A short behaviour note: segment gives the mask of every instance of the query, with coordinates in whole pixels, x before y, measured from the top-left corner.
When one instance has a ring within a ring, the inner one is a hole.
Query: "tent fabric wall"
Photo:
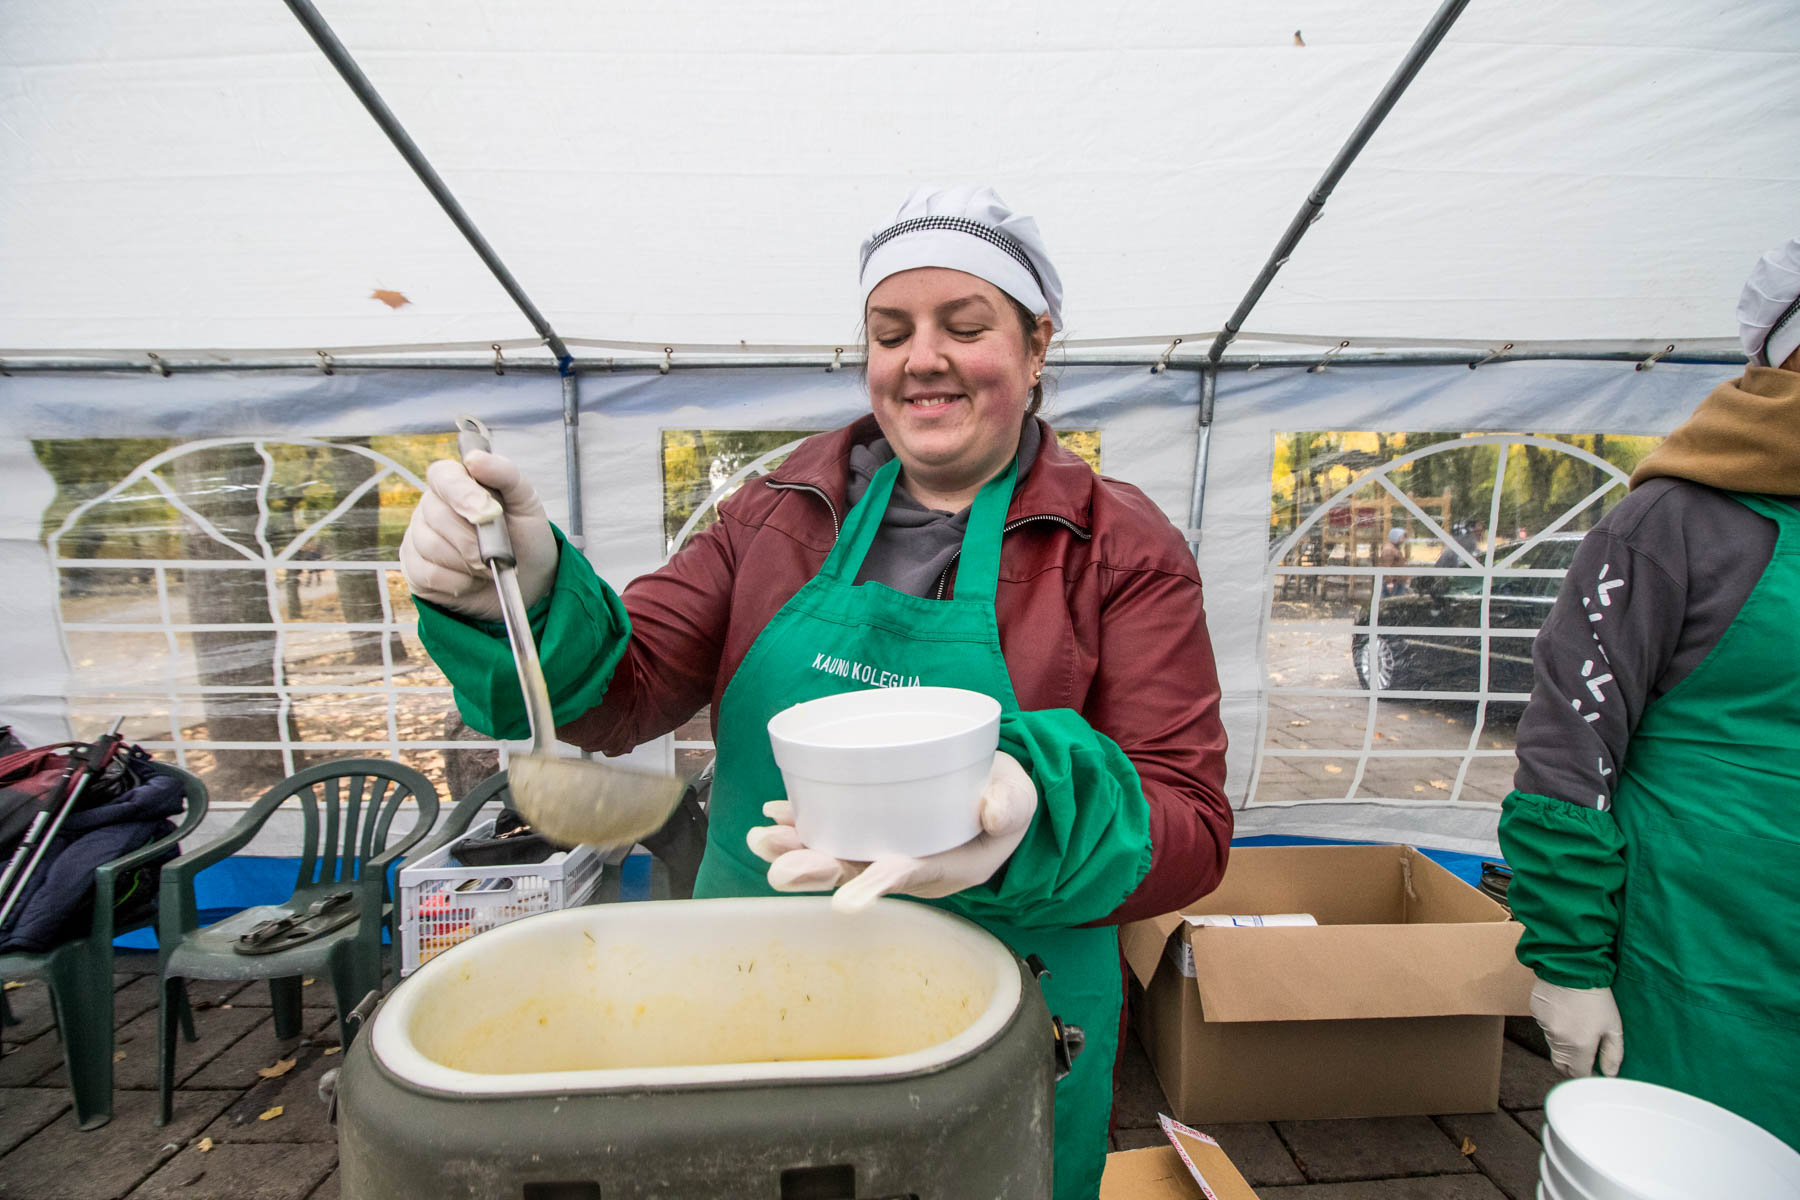
[[[1247,792],[1261,742],[1264,702],[1271,472],[1276,435],[1310,429],[1662,433],[1673,427],[1729,368],[1664,364],[1642,372],[1629,363],[1558,362],[1466,367],[1356,367],[1223,372],[1218,384],[1200,549],[1210,625],[1225,687],[1223,709],[1231,744],[1228,786],[1244,833],[1410,840],[1456,850],[1493,853],[1494,808],[1335,804],[1259,807]],[[0,496],[0,553],[13,568],[5,642],[14,663],[7,716],[39,741],[74,735],[63,716],[69,666],[41,634],[59,621],[54,573],[38,533],[51,488],[29,450],[28,438],[93,434],[292,437],[443,431],[459,412],[476,412],[493,425],[497,448],[519,459],[537,483],[554,518],[566,521],[560,386],[553,376],[351,371],[332,376],[279,374],[24,376],[0,381],[14,418],[5,447],[10,477],[26,483]],[[810,368],[592,374],[579,380],[587,553],[604,576],[621,583],[665,561],[661,435],[671,429],[814,429],[836,427],[867,410],[858,374]],[[1178,526],[1186,527],[1196,460],[1201,376],[1188,370],[1153,373],[1146,367],[1068,367],[1056,375],[1047,413],[1060,428],[1099,430],[1102,470],[1140,485]],[[643,762],[669,763],[668,739],[639,751]]]

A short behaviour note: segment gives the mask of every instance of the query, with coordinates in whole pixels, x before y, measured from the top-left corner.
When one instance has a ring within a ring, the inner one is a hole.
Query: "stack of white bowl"
[[[1800,1153],[1757,1125],[1710,1102],[1655,1084],[1594,1076],[1557,1085],[1547,1096],[1538,1200],[1694,1200],[1708,1196],[1740,1200],[1800,1200]]]

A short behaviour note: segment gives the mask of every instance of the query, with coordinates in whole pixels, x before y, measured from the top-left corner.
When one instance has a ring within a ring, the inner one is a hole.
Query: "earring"
[[[1041,370],[1036,370],[1033,375],[1034,383],[1041,380]]]

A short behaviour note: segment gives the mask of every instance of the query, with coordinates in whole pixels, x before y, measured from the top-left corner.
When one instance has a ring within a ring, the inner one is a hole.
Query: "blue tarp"
[[[233,856],[202,871],[196,878],[196,898],[201,925],[210,924],[246,907],[279,903],[293,893],[299,870],[300,858]],[[635,854],[628,857],[619,869],[620,900],[649,899],[650,855]],[[158,944],[153,929],[138,929],[115,940],[118,947],[154,951]]]
[[[281,902],[293,891],[299,868],[299,858],[235,856],[202,871],[195,883],[201,924],[209,924],[245,907]],[[648,900],[651,858],[648,854],[633,854],[619,868],[620,900]],[[1459,852],[1422,848],[1428,856],[1472,886],[1479,884],[1481,863],[1499,861]],[[1322,839],[1267,835],[1235,839],[1233,845],[1357,844]],[[144,928],[122,936],[115,944],[126,949],[156,950],[155,932]]]

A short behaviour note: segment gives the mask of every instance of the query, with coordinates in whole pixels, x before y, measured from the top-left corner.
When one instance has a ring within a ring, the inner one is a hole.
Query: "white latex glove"
[[[769,802],[762,811],[777,824],[753,828],[746,837],[751,850],[771,865],[767,874],[770,887],[783,892],[834,891],[831,907],[840,912],[859,912],[883,894],[904,894],[924,898],[942,898],[986,882],[1006,863],[1025,835],[1038,805],[1038,791],[1027,773],[1012,756],[998,751],[980,801],[981,834],[958,847],[922,858],[891,856],[864,863],[842,860],[805,846],[796,830],[790,802]]]
[[[550,591],[558,569],[558,549],[540,498],[510,459],[483,450],[470,453],[467,465],[454,460],[434,460],[427,470],[425,489],[409,523],[399,554],[404,576],[413,594],[469,617],[501,620],[500,603],[478,548],[475,523],[495,514],[496,502],[482,484],[501,493],[508,531],[517,560],[516,572],[524,602],[528,608]]]
[[[1567,988],[1539,979],[1531,992],[1530,1011],[1545,1033],[1554,1065],[1567,1076],[1580,1077],[1593,1074],[1597,1056],[1599,1072],[1607,1076],[1617,1076],[1622,1063],[1624,1041],[1620,1014],[1610,988]]]

